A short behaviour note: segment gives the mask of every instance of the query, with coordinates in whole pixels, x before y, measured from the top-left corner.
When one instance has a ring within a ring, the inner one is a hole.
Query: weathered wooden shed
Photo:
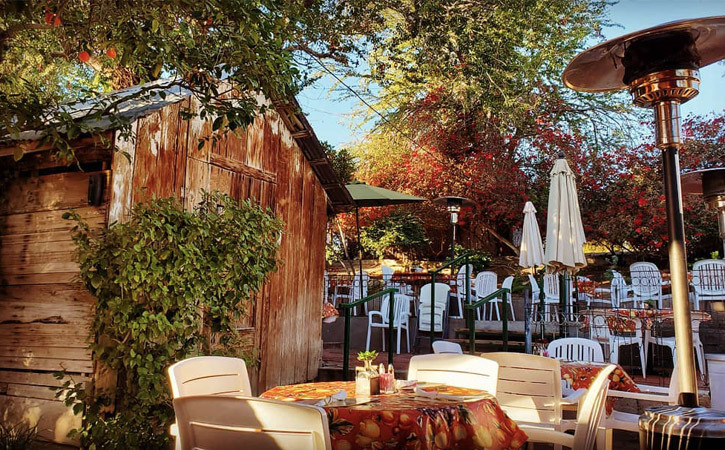
[[[275,103],[266,114],[257,117],[240,138],[230,133],[213,145],[210,141],[198,149],[199,139],[212,133],[211,122],[199,119],[183,120],[179,111],[196,105],[192,97],[178,89],[162,99],[126,104],[121,113],[131,119],[136,138],[124,141],[114,129],[105,130],[105,137],[129,157],[106,148],[91,137],[79,139],[73,143],[80,165],[60,163],[32,139],[16,143],[26,153],[18,163],[12,161],[17,147],[0,148],[0,166],[7,170],[0,190],[0,418],[24,417],[39,421],[42,436],[61,443],[75,420],[48,387],[58,384],[51,372],[64,369],[78,381],[91,381],[106,385],[109,380],[93,363],[87,340],[94,300],[78,282],[70,232],[71,224],[61,218],[63,212],[74,208],[92,225],[101,226],[125,220],[133,204],[153,196],[176,196],[188,209],[197,203],[202,190],[220,190],[240,199],[251,198],[272,209],[286,223],[279,254],[279,268],[261,290],[250,314],[239,325],[245,348],[257,350],[261,364],[251,372],[252,383],[258,391],[280,384],[300,382],[315,378],[321,356],[321,304],[323,285],[325,231],[328,212],[351,205],[351,198],[330,165],[329,160],[295,100]],[[89,183],[105,185],[98,206],[89,205]]]

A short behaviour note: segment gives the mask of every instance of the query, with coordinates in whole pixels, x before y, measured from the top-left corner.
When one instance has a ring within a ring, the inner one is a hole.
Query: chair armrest
[[[610,397],[623,398],[627,398],[637,400],[653,401],[658,402],[668,403],[671,401],[669,396],[649,393],[635,392],[618,391],[614,390],[609,390],[607,395]]]
[[[595,288],[594,291],[596,293],[607,293],[611,292],[611,289],[609,288]]]
[[[374,315],[375,316],[379,316],[381,319],[381,321],[385,321],[384,320],[383,314],[379,311],[374,311],[374,310],[368,312],[368,317],[371,322]]]
[[[581,388],[576,390],[570,394],[562,398],[560,402],[563,405],[571,405],[578,404],[583,396],[588,390]]]
[[[638,387],[642,393],[654,394],[669,395],[669,387],[659,386],[649,385],[637,384],[637,388]]]

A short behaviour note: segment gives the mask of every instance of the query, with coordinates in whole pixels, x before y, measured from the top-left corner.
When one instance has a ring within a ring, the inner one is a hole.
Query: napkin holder
[[[379,374],[373,368],[361,367],[359,366],[355,368],[356,372],[356,386],[355,397],[369,397],[373,395],[378,395],[380,392],[380,381]]]

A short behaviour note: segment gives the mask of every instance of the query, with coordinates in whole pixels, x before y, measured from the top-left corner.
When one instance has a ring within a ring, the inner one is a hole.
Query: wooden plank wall
[[[56,400],[50,387],[63,384],[52,376],[52,372],[64,369],[78,382],[89,381],[94,369],[87,339],[93,311],[94,300],[77,281],[78,266],[73,259],[74,246],[70,234],[72,223],[60,217],[66,210],[75,209],[93,226],[106,226],[107,202],[99,207],[87,206],[89,176],[99,173],[108,178],[110,171],[53,173],[59,169],[37,172],[60,164],[39,156],[20,162],[17,167],[23,169],[33,166],[31,172],[26,171],[6,185],[0,200],[0,418],[10,424],[22,419],[38,424],[40,437],[62,443],[72,443],[66,436],[69,430],[79,425],[79,419],[61,402]],[[104,158],[103,153],[92,149],[95,159]],[[0,164],[14,164],[6,158],[2,158]],[[110,152],[105,152],[105,158],[110,161]],[[60,170],[75,170],[71,167]]]
[[[150,197],[175,195],[180,198],[187,209],[192,209],[199,201],[202,191],[220,190],[240,199],[252,198],[264,207],[270,207],[286,224],[279,254],[279,271],[272,275],[255,300],[254,306],[238,325],[243,338],[243,347],[248,353],[256,349],[261,363],[251,374],[253,387],[260,392],[275,385],[307,381],[316,377],[321,355],[321,305],[324,264],[324,239],[327,205],[326,194],[290,133],[277,114],[273,112],[257,118],[244,133],[229,134],[215,143],[209,141],[199,147],[200,139],[211,134],[211,123],[197,118],[187,122],[180,119],[179,111],[196,105],[188,99],[145,116],[136,122],[137,137],[134,143],[126,143],[133,158],[131,164],[121,161],[118,155],[114,158],[113,191],[111,211],[128,211],[129,205]]]

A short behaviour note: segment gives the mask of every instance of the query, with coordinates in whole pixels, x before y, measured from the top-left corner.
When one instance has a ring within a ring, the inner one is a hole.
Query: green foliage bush
[[[111,400],[100,395],[92,397],[80,386],[67,383],[59,394],[67,395],[66,402],[85,414],[84,429],[76,431],[84,448],[161,448],[168,444],[168,425],[172,422],[173,412],[165,369],[174,362],[195,355],[213,353],[240,356],[235,321],[248,310],[252,298],[270,273],[276,269],[276,257],[282,222],[248,200],[239,202],[225,194],[205,194],[202,203],[192,212],[187,212],[176,199],[159,199],[136,205],[128,223],[113,224],[107,229],[91,230],[76,213],[66,213],[63,217],[77,221],[73,230],[82,281],[97,300],[91,338],[94,359],[119,372],[114,414],[103,414],[103,406]]]
[[[428,242],[422,221],[416,214],[404,209],[397,209],[388,214],[377,219],[361,231],[361,242],[365,250],[371,252],[380,259],[397,251],[403,253],[408,257],[414,256],[418,252],[425,248]]]

